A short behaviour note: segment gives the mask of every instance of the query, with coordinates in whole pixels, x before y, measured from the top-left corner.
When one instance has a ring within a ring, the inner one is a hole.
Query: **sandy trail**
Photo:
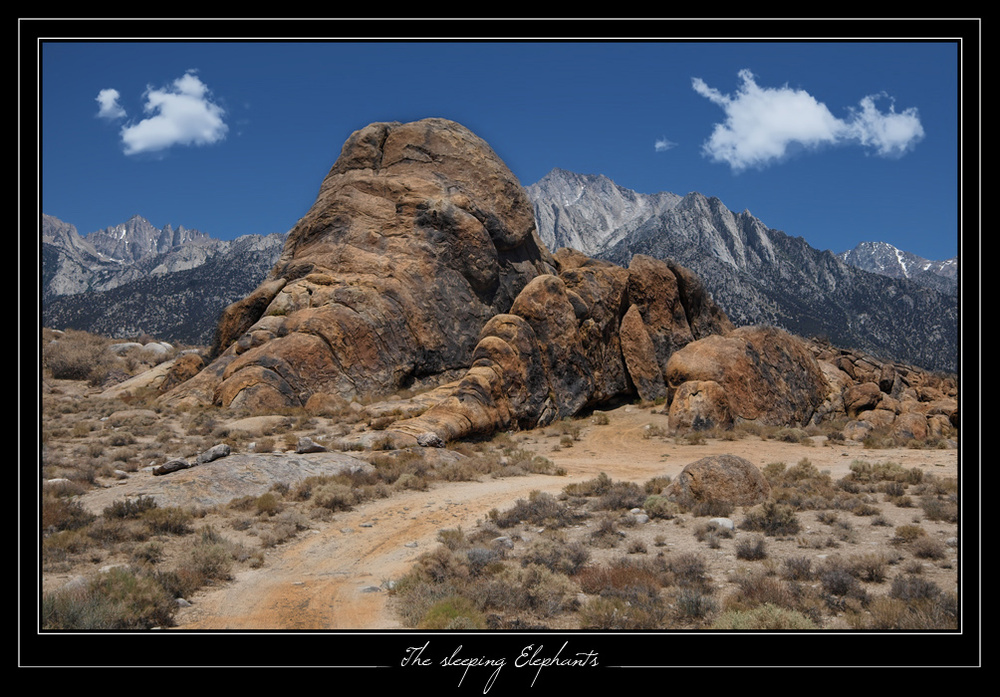
[[[905,449],[869,451],[854,443],[815,447],[748,438],[732,441],[710,441],[701,445],[688,445],[661,438],[642,438],[646,425],[666,418],[635,407],[626,407],[612,412],[609,425],[588,426],[573,446],[552,450],[558,439],[538,431],[523,435],[521,445],[542,454],[567,471],[567,476],[536,475],[468,482],[434,484],[428,491],[409,491],[360,505],[353,511],[337,513],[334,520],[276,548],[262,568],[240,572],[233,581],[197,594],[191,606],[177,613],[177,630],[287,630],[404,629],[389,607],[389,595],[382,585],[406,572],[419,555],[435,547],[438,530],[460,527],[470,531],[494,508],[505,509],[534,490],[558,493],[569,483],[588,480],[603,471],[614,479],[642,482],[658,475],[676,476],[686,464],[711,454],[731,453],[748,459],[759,467],[778,460],[792,465],[805,457],[837,478],[848,472],[852,460],[894,461],[906,467],[919,466],[944,477],[956,474],[957,454],[954,450],[923,450]]]

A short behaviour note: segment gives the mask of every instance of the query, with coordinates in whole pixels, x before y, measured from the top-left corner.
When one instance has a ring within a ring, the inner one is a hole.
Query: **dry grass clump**
[[[782,536],[793,535],[799,532],[801,526],[793,508],[787,505],[779,503],[773,500],[768,500],[746,512],[744,519],[740,525],[741,529],[760,532],[768,536]]]
[[[565,574],[552,571],[539,560],[557,566],[571,555],[554,552],[558,543],[544,551],[536,548],[517,565],[503,564],[507,549],[501,544],[483,544],[457,530],[442,533],[443,544],[434,550],[421,555],[412,569],[394,583],[391,590],[396,608],[404,624],[409,627],[432,629],[464,629],[503,628],[510,618],[527,616],[540,621],[574,607],[578,589]]]
[[[489,513],[489,519],[500,528],[509,528],[521,523],[530,523],[534,525],[546,525],[552,527],[563,527],[577,522],[587,517],[586,513],[580,512],[560,501],[550,494],[536,490],[530,493],[528,499],[518,499],[511,508],[503,512],[493,508]]]

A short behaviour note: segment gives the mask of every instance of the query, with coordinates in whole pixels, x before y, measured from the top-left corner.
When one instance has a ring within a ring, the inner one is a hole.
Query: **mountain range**
[[[732,213],[719,199],[692,192],[684,196],[671,193],[641,194],[619,186],[603,175],[586,175],[555,169],[526,190],[534,206],[539,236],[550,250],[567,247],[626,266],[636,253],[674,261],[693,270],[735,325],[775,325],[802,336],[825,338],[836,345],[930,369],[957,370],[957,260],[927,261],[882,242],[865,243],[840,254],[814,249],[801,239],[770,228],[747,211]],[[211,344],[221,309],[252,292],[279,259],[287,233],[242,236],[226,242],[193,229],[154,226],[141,216],[81,237],[74,226],[49,215],[42,216],[41,320],[45,326],[82,329],[118,338],[146,334],[182,343]]]
[[[154,226],[141,216],[134,216],[124,223],[80,237],[74,226],[49,215],[42,215],[42,261],[40,293],[44,326],[81,329],[116,338],[146,334],[171,341],[200,345],[211,344],[221,309],[251,293],[274,265],[280,255],[287,233],[242,236],[225,242],[193,229]]]
[[[958,350],[957,260],[930,263],[883,243],[864,245],[841,255],[815,249],[802,239],[768,227],[748,211],[733,213],[719,199],[694,192],[684,196],[662,193],[645,196],[619,186],[603,175],[583,175],[556,168],[538,182],[525,188],[534,204],[540,237],[549,248],[571,245],[590,255],[626,266],[636,253],[674,261],[693,270],[703,281],[714,299],[736,325],[773,325],[806,337],[822,337],[837,345],[931,369],[956,371]]]

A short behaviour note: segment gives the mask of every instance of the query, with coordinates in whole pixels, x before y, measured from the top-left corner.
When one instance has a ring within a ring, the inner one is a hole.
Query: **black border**
[[[635,689],[680,677],[677,668],[730,670],[719,678],[749,677],[733,673],[751,668],[937,668],[982,666],[980,615],[980,360],[981,20],[865,19],[779,19],[708,20],[685,18],[504,19],[460,20],[437,18],[371,20],[358,18],[227,20],[180,19],[19,19],[19,349],[19,457],[20,513],[26,525],[19,527],[19,668],[298,668],[327,669],[327,682],[306,689],[334,689],[355,684],[369,690],[393,686],[444,689],[458,685],[456,669],[401,667],[407,649],[430,642],[428,653],[439,659],[461,645],[464,655],[505,657],[508,663],[495,686],[494,695],[531,687],[532,669],[515,669],[513,663],[526,646],[544,646],[543,655],[552,655],[567,641],[562,657],[579,652],[598,652],[599,668],[547,668],[539,674],[535,689],[620,687]],[[518,633],[268,632],[37,633],[36,477],[38,431],[37,336],[39,189],[38,40],[168,40],[182,37],[196,40],[455,40],[636,41],[669,39],[692,40],[943,40],[961,43],[961,287],[960,356],[963,488],[962,631],[958,633],[862,633],[818,632],[803,634],[638,633]],[[471,672],[461,691],[484,692],[486,668]]]

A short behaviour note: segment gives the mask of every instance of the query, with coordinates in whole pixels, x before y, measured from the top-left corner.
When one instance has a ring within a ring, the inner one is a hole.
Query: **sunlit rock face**
[[[300,406],[317,392],[347,399],[388,394],[400,388],[429,385],[460,375],[469,365],[482,328],[491,317],[508,310],[519,292],[533,277],[553,272],[552,258],[537,238],[532,207],[517,179],[484,141],[461,125],[442,119],[428,119],[410,123],[374,123],[352,134],[322,184],[315,203],[290,233],[284,251],[267,280],[249,297],[229,307],[220,321],[213,364],[168,398],[174,401],[211,402],[224,407]]]

